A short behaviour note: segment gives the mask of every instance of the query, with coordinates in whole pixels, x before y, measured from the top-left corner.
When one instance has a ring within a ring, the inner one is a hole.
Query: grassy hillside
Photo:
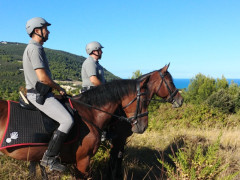
[[[8,42],[6,43],[0,42],[0,82],[1,80],[0,87],[0,92],[7,92],[5,91],[12,92],[19,89],[19,87],[24,85],[24,80],[22,68],[22,57],[24,50],[27,45],[22,43],[12,43]],[[81,80],[81,69],[83,61],[86,59],[85,57],[72,54],[67,52],[56,50],[45,48],[45,51],[48,58],[51,71],[52,71],[53,79],[58,80]],[[108,71],[104,68],[107,81],[119,78]]]

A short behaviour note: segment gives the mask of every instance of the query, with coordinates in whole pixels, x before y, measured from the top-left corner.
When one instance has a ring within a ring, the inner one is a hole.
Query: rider
[[[95,86],[97,86],[103,83],[105,83],[104,72],[104,71],[103,67],[99,64],[99,60],[101,59],[102,55],[102,50],[103,46],[98,42],[94,41],[89,43],[86,45],[86,51],[89,56],[84,62],[82,66],[81,74],[82,78],[82,92],[86,91]]]
[[[52,92],[52,88],[58,90],[61,95],[65,95],[66,91],[58,84],[53,81],[47,58],[44,49],[42,45],[48,40],[49,33],[48,26],[52,25],[45,20],[45,19],[38,17],[28,20],[26,26],[26,30],[31,39],[24,52],[23,57],[23,66],[26,85],[27,93],[27,97],[29,101],[41,111],[56,121],[60,124],[58,128],[54,133],[49,143],[48,148],[44,154],[40,164],[44,166],[49,166],[51,170],[63,171],[65,170],[65,166],[61,164],[58,157],[62,144],[66,138],[68,133],[71,128],[73,124],[73,118],[58,100],[54,96]]]
[[[84,92],[90,89],[95,86],[97,86],[106,82],[106,81],[104,77],[104,71],[103,67],[99,64],[99,60],[101,59],[102,55],[102,48],[105,48],[98,42],[94,41],[89,43],[86,45],[86,51],[89,56],[84,62],[82,66],[81,74],[82,76],[82,88],[81,92]],[[101,141],[104,141],[106,138],[106,131],[103,131],[101,137]]]

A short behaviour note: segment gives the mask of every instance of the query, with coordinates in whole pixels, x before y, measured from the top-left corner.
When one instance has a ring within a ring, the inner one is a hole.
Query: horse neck
[[[115,112],[119,106],[121,104],[113,103],[109,103],[105,105],[100,108],[105,112],[102,112],[97,110],[93,110],[92,113],[94,114],[95,118],[94,117],[95,122],[94,122],[98,127],[102,128],[107,126],[107,125],[110,121],[112,117],[112,116]]]
[[[72,103],[74,108],[78,111],[78,113],[82,118],[85,121],[87,121],[95,125],[99,128],[102,129],[109,121],[111,117],[110,113],[111,114],[115,114],[114,113],[119,105],[120,105],[120,103],[116,103],[110,102],[100,107],[95,107],[97,106],[92,105],[92,107],[87,106],[76,101],[75,102],[73,101]]]

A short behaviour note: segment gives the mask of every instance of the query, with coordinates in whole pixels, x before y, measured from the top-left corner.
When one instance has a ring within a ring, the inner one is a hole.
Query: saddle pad
[[[40,111],[35,111],[22,108],[17,102],[8,101],[8,116],[6,128],[1,142],[0,143],[0,149],[1,149],[18,146],[31,145],[42,145],[47,144],[50,140],[52,133],[48,132],[45,128],[43,122],[43,117]],[[77,134],[76,132],[75,134],[75,138],[76,138]]]

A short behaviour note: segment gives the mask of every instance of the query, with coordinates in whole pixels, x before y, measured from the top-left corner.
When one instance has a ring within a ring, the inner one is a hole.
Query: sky
[[[42,17],[52,24],[49,28],[50,33],[49,39],[44,45],[44,47],[68,52],[86,57],[88,56],[85,51],[86,44],[92,41],[98,41],[104,46],[102,59],[100,61],[101,65],[114,74],[122,78],[130,78],[137,69],[144,74],[161,68],[166,64],[170,63],[169,71],[174,78],[193,78],[200,73],[213,78],[240,78],[240,0],[122,0],[118,1],[112,0],[93,0],[89,1],[83,0],[43,0],[39,1],[21,0],[0,0],[0,41],[28,43],[30,39],[26,32],[25,27],[27,21],[34,17]]]

